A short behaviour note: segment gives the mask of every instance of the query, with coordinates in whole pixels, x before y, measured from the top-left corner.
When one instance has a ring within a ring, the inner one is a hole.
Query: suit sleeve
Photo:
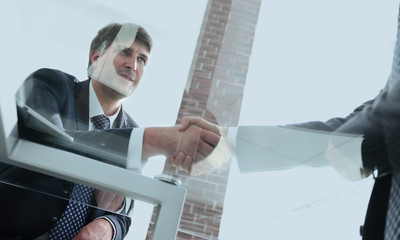
[[[398,160],[394,160],[392,164],[389,164],[388,157],[388,143],[396,144],[393,142],[400,137],[400,136],[395,137],[395,131],[399,126],[395,126],[394,122],[395,117],[392,116],[396,108],[394,103],[389,103],[388,94],[388,89],[384,88],[376,98],[365,103],[358,107],[350,114],[344,118],[332,118],[325,122],[315,121],[297,124],[289,125],[297,128],[310,129],[330,132],[335,133],[362,134],[364,139],[361,147],[363,166],[369,169],[377,169],[380,173],[385,172]],[[392,148],[398,151],[398,147],[394,147]]]
[[[362,151],[364,165],[372,169],[377,169],[381,172],[391,171],[392,172],[400,170],[400,22],[398,22],[397,37],[393,57],[391,73],[385,87],[372,104],[365,108],[358,114],[337,129],[336,132],[347,132],[363,134],[365,138],[363,142]],[[400,15],[397,19],[400,20]]]
[[[360,112],[336,129],[334,133],[348,133],[361,134],[364,136],[364,140],[362,144],[362,155],[364,167],[371,169],[377,169],[381,173],[389,171],[398,171],[400,168],[399,158],[400,154],[400,139],[400,98],[395,95],[400,95],[399,86],[390,86],[388,83],[386,86],[377,97],[373,103],[363,108]]]
[[[68,134],[74,138],[73,143],[61,138],[47,133],[34,127],[38,124],[35,119],[28,119],[24,118],[22,110],[18,108],[18,113],[19,117],[18,124],[20,137],[54,147],[73,152],[101,161],[122,167],[126,167],[126,157],[129,140],[132,129],[112,129],[104,131],[80,131],[76,130],[76,120],[74,94],[75,93],[76,81],[74,77],[56,70],[44,69],[40,69],[27,78],[17,93],[16,97],[60,129],[64,130]],[[119,214],[107,213],[105,216],[112,221],[116,229],[116,239],[122,239],[126,235],[131,223],[130,218]]]
[[[114,224],[115,230],[115,240],[120,240],[124,239],[128,232],[128,230],[129,228],[123,226],[130,226],[131,222],[131,218],[127,217],[123,217],[116,215],[110,214],[112,215],[108,215],[104,216],[106,217]]]
[[[350,119],[352,118],[360,112],[366,107],[367,107],[372,104],[373,104],[374,100],[369,100],[358,107],[351,113],[347,116],[342,118],[338,117],[332,118],[327,121],[323,122],[324,121],[312,121],[303,123],[287,125],[289,126],[301,128],[317,130],[322,131],[332,132],[336,130]]]

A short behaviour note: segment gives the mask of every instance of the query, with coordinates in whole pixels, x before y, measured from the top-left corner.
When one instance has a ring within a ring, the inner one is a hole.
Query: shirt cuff
[[[113,235],[111,240],[115,240],[116,236],[116,228],[113,222],[108,218],[104,216],[100,216],[102,217],[97,217],[94,221],[98,219],[104,219],[108,221],[112,227],[113,229]]]
[[[362,156],[361,147],[363,138],[359,137],[353,137],[353,139],[345,142],[340,142],[340,144],[334,144],[335,141],[330,140],[327,148],[325,152],[325,156],[328,160],[331,166],[343,177],[348,180],[353,181],[358,181],[369,176],[363,170]],[[340,136],[332,136],[333,139],[342,137]]]
[[[143,140],[144,132],[145,128],[134,128],[131,133],[130,137],[127,155],[127,166],[126,168],[135,172],[139,173],[141,172],[142,164],[142,156]]]
[[[228,130],[227,137],[227,141],[229,145],[230,146],[233,153],[235,152],[236,148],[236,141],[238,129],[238,127],[229,127]]]
[[[124,209],[125,211],[126,203],[126,197],[124,197],[124,200],[120,208],[114,212],[121,214],[122,212],[123,214]]]

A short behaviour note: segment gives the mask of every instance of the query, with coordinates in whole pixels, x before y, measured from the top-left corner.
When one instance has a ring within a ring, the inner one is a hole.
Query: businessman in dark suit
[[[361,105],[345,118],[333,118],[325,122],[316,121],[298,124],[294,124],[287,126],[299,130],[312,129],[334,134],[339,133],[361,134],[364,138],[361,148],[363,168],[357,170],[356,174],[369,175],[372,171],[377,170],[377,174],[371,195],[364,224],[360,229],[360,233],[364,240],[376,240],[383,239],[387,240],[400,239],[400,124],[400,21],[399,19],[396,44],[392,66],[392,71],[386,84],[377,97]],[[214,128],[215,126],[208,124],[203,124],[200,119],[191,118],[182,123],[181,131],[192,124],[200,126],[204,128]],[[280,139],[284,145],[286,136],[285,136]],[[178,162],[185,157],[174,158]],[[240,138],[240,126],[239,129],[237,140]],[[236,145],[236,151],[241,146]],[[354,149],[354,151],[360,151],[360,149]],[[334,143],[332,147],[336,147]],[[290,151],[294,149],[286,149]]]
[[[152,43],[150,36],[143,28],[133,24],[110,24],[99,31],[98,35],[92,41],[88,71],[89,80],[80,83],[75,77],[60,71],[49,69],[40,69],[28,77],[17,94],[17,99],[41,115],[74,138],[73,144],[36,128],[35,120],[28,117],[22,108],[18,108],[19,120],[18,124],[20,137],[35,141],[91,157],[98,160],[140,172],[142,167],[149,157],[184,152],[193,159],[200,160],[212,152],[219,139],[219,132],[212,132],[194,126],[184,132],[178,132],[179,126],[138,129],[138,125],[133,120],[122,108],[122,100],[129,96],[139,83],[150,54]],[[16,188],[6,184],[0,184],[1,201],[0,209],[7,216],[0,220],[0,238],[33,239],[41,235],[45,237],[50,233],[50,239],[59,239],[52,235],[70,203],[64,199],[69,199],[76,184],[63,180],[12,166],[2,166],[0,170],[0,180],[23,187]],[[100,207],[91,209],[87,214],[85,224],[69,238],[80,239],[90,239],[92,233],[100,239],[123,239],[127,233],[131,222],[125,215],[129,209],[123,197],[95,189],[88,204]],[[91,120],[99,115],[105,115],[106,127],[101,131],[97,129],[96,121]],[[186,162],[177,167],[188,170],[191,166],[191,162]]]
[[[391,73],[385,86],[376,98],[363,104],[346,118],[335,118],[325,122],[312,122],[296,125],[300,127],[331,131],[335,133],[351,133],[363,135],[364,139],[361,147],[363,167],[362,171],[367,173],[376,170],[378,172],[370,199],[364,224],[360,229],[360,233],[364,240],[381,239],[389,240],[400,238],[400,225],[399,191],[400,149],[400,41],[400,18],[398,22],[397,36],[393,60]]]

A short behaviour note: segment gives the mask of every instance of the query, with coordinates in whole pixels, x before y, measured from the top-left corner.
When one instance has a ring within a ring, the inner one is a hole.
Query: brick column
[[[207,6],[196,49],[188,78],[177,121],[178,124],[183,116],[198,116],[222,126],[236,126],[238,123],[249,61],[250,57],[261,0],[209,0]],[[211,173],[195,177],[191,177],[179,172],[173,167],[166,164],[164,174],[177,175],[182,181],[182,185],[188,188],[187,195],[177,239],[214,239],[218,237],[220,224],[223,211],[223,206],[230,166],[230,162]]]

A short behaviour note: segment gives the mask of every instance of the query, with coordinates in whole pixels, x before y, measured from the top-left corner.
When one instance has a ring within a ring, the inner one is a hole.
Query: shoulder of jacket
[[[76,77],[72,75],[67,73],[60,70],[48,68],[43,68],[39,69],[32,74],[37,75],[46,75],[50,77],[53,76],[57,76],[57,77],[66,81],[72,81],[78,83],[80,82]]]
[[[139,126],[127,112],[123,110],[123,115],[125,123],[126,126],[130,128],[135,128],[139,127]]]

